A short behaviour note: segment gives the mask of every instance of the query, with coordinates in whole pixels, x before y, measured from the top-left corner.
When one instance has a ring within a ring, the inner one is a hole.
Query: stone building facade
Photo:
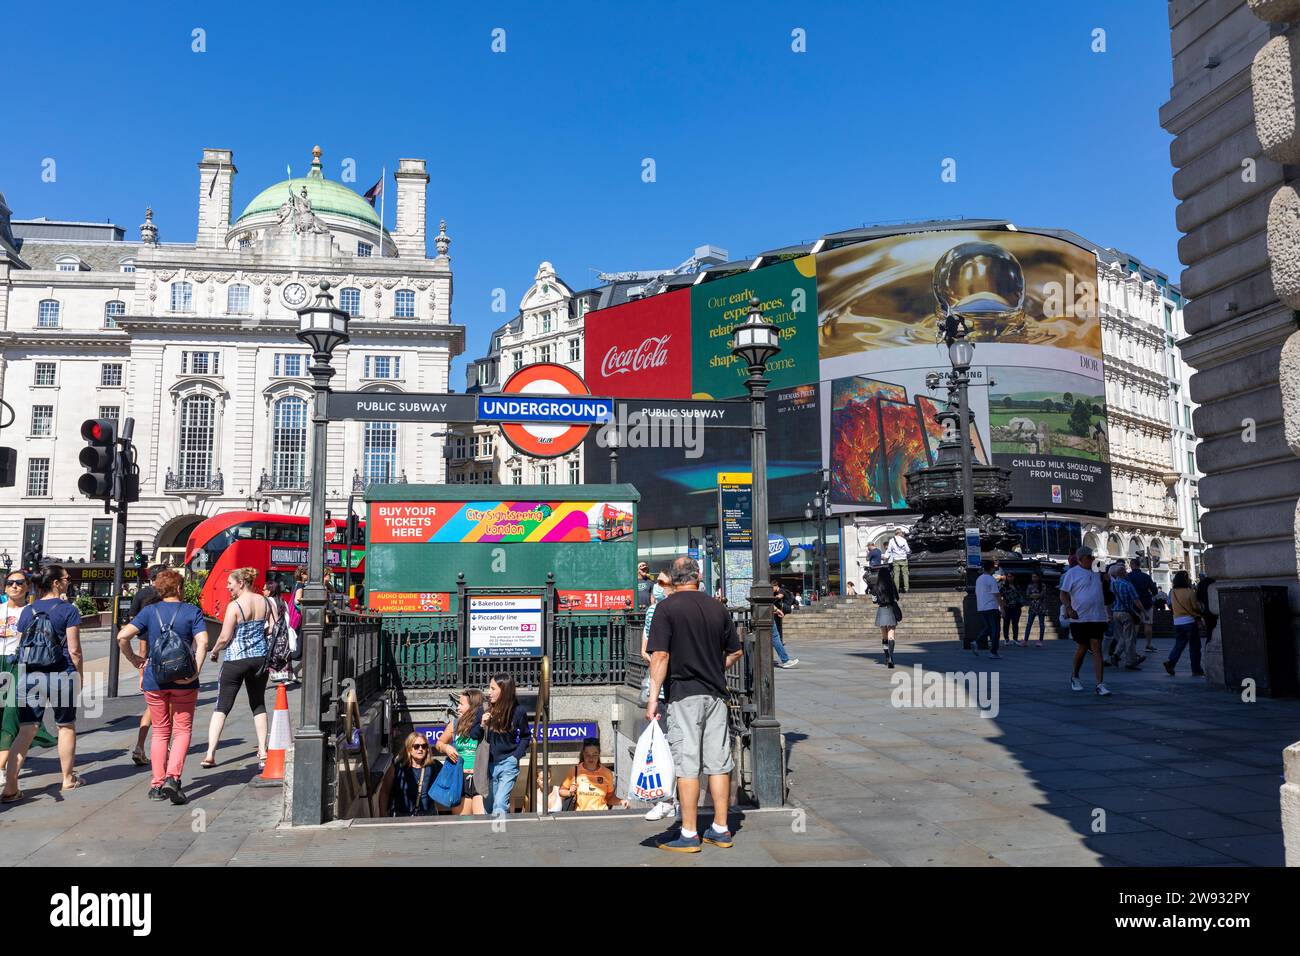
[[[1184,462],[1174,457],[1174,429],[1170,407],[1171,339],[1175,313],[1181,311],[1182,299],[1178,289],[1131,257],[1108,249],[1098,250],[1098,294],[1102,329],[1113,508],[1105,525],[1090,524],[1085,527],[1084,543],[1110,558],[1150,558],[1153,577],[1161,587],[1168,588],[1173,573],[1184,568],[1185,559],[1178,496],[1182,477],[1178,466]]]
[[[1184,271],[1181,284],[1190,298],[1182,355],[1196,370],[1189,383],[1199,407],[1194,415],[1202,502],[1207,510],[1201,525],[1209,548],[1204,559],[1206,571],[1217,579],[1211,603],[1217,611],[1218,589],[1227,585],[1281,585],[1289,589],[1293,642],[1300,608],[1296,530],[1300,519],[1300,336],[1295,315],[1300,303],[1300,68],[1300,0],[1181,0],[1168,4],[1174,76],[1169,100],[1161,109],[1161,125],[1175,137],[1171,150]],[[1300,745],[1287,750],[1281,809],[1289,863],[1300,865]],[[1209,680],[1221,683],[1223,645],[1239,637],[1223,619],[1205,655]]]
[[[351,342],[334,354],[336,390],[447,391],[450,360],[463,349],[464,329],[451,323],[452,273],[445,227],[434,238],[437,255],[425,254],[427,172],[423,159],[399,160],[395,229],[387,231],[372,207],[350,188],[325,178],[318,148],[307,175],[266,187],[233,217],[236,171],[231,150],[206,149],[198,166],[198,216],[195,242],[163,243],[159,224],[147,212],[139,241],[127,242],[120,227],[14,219],[0,199],[0,392],[16,412],[10,444],[19,446],[17,486],[0,490],[0,543],[14,556],[34,547],[56,559],[106,558],[109,521],[100,504],[78,495],[80,422],[88,417],[134,418],[141,477],[140,501],[129,510],[128,539],[141,540],[147,553],[182,545],[205,515],[249,508],[305,514],[310,477],[310,385],[307,349],[296,340],[297,308],[312,302],[320,281],[328,281],[336,303],[351,314]],[[442,442],[417,425],[349,422],[329,426],[328,507],[343,515],[349,495],[375,482],[439,482],[444,476]]]

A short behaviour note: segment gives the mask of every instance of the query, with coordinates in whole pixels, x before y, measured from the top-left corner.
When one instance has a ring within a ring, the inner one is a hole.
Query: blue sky
[[[233,148],[237,169],[235,215],[258,191],[283,178],[286,162],[301,176],[316,142],[324,148],[326,175],[338,179],[343,158],[356,160],[358,192],[407,155],[430,160],[429,216],[448,220],[455,281],[453,320],[468,326],[468,355],[483,354],[489,331],[509,316],[491,312],[492,289],[506,288],[511,314],[544,258],[576,289],[594,285],[596,272],[673,266],[704,242],[721,245],[735,258],[865,223],[966,216],[1072,229],[1098,243],[1123,249],[1178,278],[1168,137],[1157,120],[1170,86],[1169,32],[1162,2],[788,3],[351,4],[320,0],[271,14],[273,6],[235,2],[188,13],[170,4],[8,4],[0,16],[10,94],[0,138],[0,186],[16,216],[113,220],[133,238],[149,204],[166,241],[194,241],[198,162],[203,146]],[[957,182],[940,181],[944,158],[957,160]],[[57,161],[57,182],[40,181],[45,157]],[[206,53],[191,52],[193,29],[206,30]],[[506,53],[491,52],[493,29],[505,29]],[[807,53],[791,51],[794,29],[805,30]],[[656,182],[642,182],[642,160],[655,160]],[[1106,52],[1092,52],[1095,28],[1105,29]],[[462,388],[464,357],[456,363],[452,383]]]

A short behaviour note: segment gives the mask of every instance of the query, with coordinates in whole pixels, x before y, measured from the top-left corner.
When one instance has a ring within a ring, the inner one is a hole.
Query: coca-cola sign
[[[585,381],[593,394],[614,397],[685,399],[691,398],[690,314],[689,288],[636,300],[617,306],[587,313],[585,320]]]
[[[621,349],[616,345],[609,348],[605,355],[601,365],[601,375],[606,376],[663,367],[669,358],[668,345],[671,339],[670,335],[648,337],[635,348]]]

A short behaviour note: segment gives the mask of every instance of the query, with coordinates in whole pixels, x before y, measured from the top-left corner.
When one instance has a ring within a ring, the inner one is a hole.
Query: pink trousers
[[[181,778],[185,759],[191,742],[198,690],[194,689],[180,690],[145,691],[144,696],[152,717],[151,755],[151,786],[160,787],[166,776]]]

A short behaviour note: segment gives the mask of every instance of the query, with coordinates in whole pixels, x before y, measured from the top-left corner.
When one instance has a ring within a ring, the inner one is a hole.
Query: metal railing
[[[224,478],[219,468],[214,472],[185,470],[179,476],[169,469],[165,476],[164,485],[165,492],[204,492],[221,493],[224,488]]]
[[[322,693],[323,703],[331,720],[337,717],[344,682],[350,680],[355,683],[357,698],[363,707],[384,690],[383,660],[383,619],[380,615],[331,610],[327,617],[322,674]]]

